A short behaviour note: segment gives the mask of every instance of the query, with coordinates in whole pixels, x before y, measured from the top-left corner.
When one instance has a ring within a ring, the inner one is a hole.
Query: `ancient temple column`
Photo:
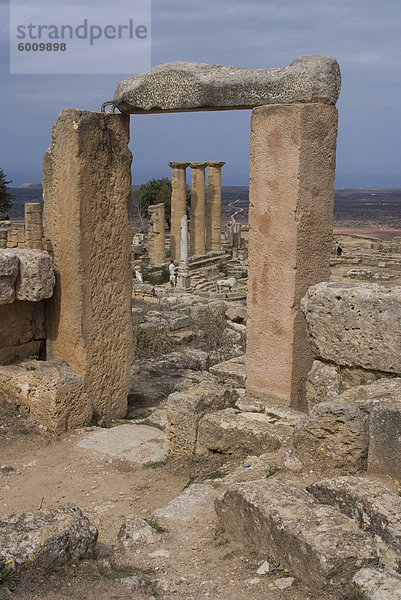
[[[186,214],[186,169],[190,163],[181,161],[168,162],[172,170],[172,185],[171,208],[171,258],[174,260],[180,260],[180,229],[182,217]]]
[[[109,419],[126,416],[127,398],[131,385],[130,376],[133,342],[131,312],[132,278],[130,260],[132,232],[129,223],[128,205],[130,196],[132,155],[128,148],[129,136],[129,116],[120,114],[104,114],[74,109],[64,109],[53,127],[51,145],[44,156],[44,229],[53,249],[56,272],[55,294],[47,303],[47,358],[62,358],[82,377],[84,389],[97,415]]]
[[[328,280],[330,273],[330,254],[332,243],[335,161],[337,126],[337,111],[334,106],[322,103],[263,106],[253,110],[251,125],[251,148],[250,181],[248,308],[246,366],[248,392],[272,402],[306,410],[305,381],[313,360],[307,337],[305,320],[300,308],[300,301],[310,285]]]
[[[33,202],[31,203],[25,203],[25,221],[24,225],[25,229],[25,244],[27,248],[39,249],[43,249],[43,237],[42,214],[42,207],[40,202]]]
[[[191,175],[192,179],[191,198],[190,234],[190,251],[191,255],[198,254],[196,255],[205,254],[205,169],[208,163],[206,162],[191,162]]]
[[[0,231],[0,249],[5,249],[7,246],[7,230],[5,229],[1,230]]]
[[[190,277],[188,267],[188,222],[187,217],[188,216],[184,215],[181,220],[180,235],[180,260],[179,265],[178,286],[179,288],[189,290],[190,288]]]
[[[148,250],[149,260],[151,265],[163,265],[165,262],[165,203],[160,203],[155,205],[150,205],[148,210],[150,216],[150,220],[148,232]]]
[[[221,251],[221,197],[222,193],[221,188],[221,169],[226,163],[222,161],[208,161],[207,189],[206,223],[205,234],[205,247],[206,251]]]

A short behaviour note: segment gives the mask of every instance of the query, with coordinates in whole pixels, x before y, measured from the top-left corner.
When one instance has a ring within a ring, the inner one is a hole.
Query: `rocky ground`
[[[39,430],[8,407],[2,407],[0,444],[2,460],[1,471],[1,514],[35,511],[42,508],[72,505],[78,505],[99,531],[100,559],[86,560],[45,575],[37,574],[21,581],[16,577],[6,578],[0,589],[0,597],[24,600],[43,599],[86,599],[166,598],[192,599],[211,598],[255,600],[262,597],[268,600],[306,598],[311,597],[290,579],[284,565],[272,565],[270,574],[258,574],[259,567],[267,558],[256,552],[245,552],[243,547],[227,538],[221,530],[213,506],[213,499],[222,489],[221,477],[236,466],[243,468],[240,459],[218,457],[201,461],[170,460],[144,467],[128,460],[80,448],[77,443],[96,427],[57,436]],[[156,518],[152,514],[194,483],[207,494],[197,493],[192,501]],[[140,538],[136,541],[127,536],[126,547],[117,540],[120,529],[126,522]]]
[[[307,422],[301,412],[270,410],[244,395],[244,352],[246,328],[246,309],[241,294],[184,295],[168,294],[168,284],[156,297],[151,286],[134,289],[133,315],[137,349],[145,353],[132,366],[133,383],[127,418],[122,422],[100,423],[58,435],[30,423],[12,404],[0,404],[0,522],[10,513],[40,512],[48,508],[78,506],[99,533],[95,556],[72,562],[65,559],[56,569],[14,574],[6,569],[0,572],[0,598],[59,600],[67,599],[248,600],[377,600],[388,596],[376,596],[380,576],[385,579],[379,594],[387,590],[390,599],[400,598],[399,574],[375,569],[379,566],[400,571],[397,555],[401,555],[401,529],[399,525],[399,487],[394,478],[366,475],[369,440],[369,407],[379,394],[387,394],[391,402],[399,402],[399,379],[386,380],[388,365],[347,369],[315,361],[310,392],[311,415]],[[342,258],[332,258],[332,281],[342,283],[363,281],[392,287],[401,283],[401,252],[395,243],[350,236],[338,236],[344,250]],[[265,551],[265,540],[273,531],[278,545],[282,544],[281,560]],[[359,570],[355,591],[345,586],[349,563],[354,570],[368,564],[372,569]],[[353,497],[346,488],[350,482],[357,491],[361,485],[361,497]],[[371,510],[384,514],[378,531]],[[340,474],[359,478],[343,482],[336,479]],[[364,508],[363,526],[358,521],[361,502]],[[376,499],[387,497],[383,505],[376,506]],[[277,498],[266,505],[262,498]],[[325,582],[335,580],[335,590]],[[330,482],[313,486],[330,477]]]

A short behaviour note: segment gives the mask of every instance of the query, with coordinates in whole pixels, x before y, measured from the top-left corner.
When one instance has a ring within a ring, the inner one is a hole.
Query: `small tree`
[[[7,214],[8,210],[12,205],[11,199],[12,201],[16,196],[7,191],[7,185],[12,182],[7,180],[4,172],[0,167],[0,214]]]
[[[172,189],[171,180],[166,177],[158,179],[154,179],[154,178],[143,184],[133,193],[133,198],[136,208],[136,213],[141,217],[148,217],[148,209],[150,205],[165,203],[165,209],[166,221],[170,227],[171,213],[171,195]],[[190,203],[191,193],[190,189],[187,185],[186,195],[187,205],[189,201]]]

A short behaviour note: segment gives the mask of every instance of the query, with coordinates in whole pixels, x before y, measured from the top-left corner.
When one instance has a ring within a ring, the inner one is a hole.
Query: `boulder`
[[[349,580],[357,570],[365,566],[373,566],[377,559],[375,548],[369,536],[359,529],[356,523],[332,507],[319,504],[309,493],[286,482],[279,481],[273,478],[235,484],[215,500],[216,512],[227,534],[236,540],[252,547],[253,551],[276,560],[291,573],[312,588],[320,588],[326,585],[341,585],[345,580]]]
[[[339,369],[339,367],[318,361],[314,361],[311,369],[309,372],[306,384],[306,397],[309,411],[318,403],[328,401],[331,393],[337,394],[340,392],[341,380]]]
[[[12,404],[20,405],[22,410],[28,413],[30,418],[49,428],[53,432],[58,433],[82,426],[88,422],[92,415],[92,409],[87,396],[83,390],[82,378],[69,367],[65,361],[59,359],[47,361],[27,360],[15,365],[4,366],[0,367],[0,391],[2,399]]]
[[[14,252],[10,250],[0,250],[0,304],[8,304],[14,302],[15,298],[15,284],[19,270],[19,262],[18,258]]]
[[[354,576],[352,580],[354,596],[355,598],[357,593],[362,600],[401,600],[401,575],[391,570],[369,568],[365,568],[358,571]]]
[[[146,73],[127,78],[119,83],[114,94],[114,103],[122,113],[129,113],[250,108],[269,104],[303,102],[324,102],[335,105],[340,91],[340,71],[337,61],[331,57],[319,54],[298,57],[289,66],[272,69],[246,69],[241,67],[184,62],[174,62],[156,66]]]
[[[345,468],[354,471],[366,468],[369,442],[368,423],[368,415],[356,405],[345,405],[335,402],[325,402],[316,405],[305,420],[296,425],[294,436],[294,447],[299,451],[315,460],[323,462],[332,467]]]
[[[401,373],[401,322],[400,318],[401,306],[401,287],[388,288],[375,284],[353,284],[321,283],[310,288],[301,302],[301,307],[306,317],[309,340],[316,357],[343,366],[355,367],[393,373]]]
[[[40,569],[44,571],[49,571],[58,567],[66,566],[85,557],[90,557],[94,554],[98,533],[97,529],[91,525],[89,521],[78,507],[65,507],[61,506],[55,509],[48,508],[32,513],[27,513],[3,516],[0,521],[0,570],[3,575],[9,573],[18,573],[21,577],[28,569]]]
[[[139,517],[127,517],[121,526],[117,535],[117,539],[120,545],[126,548],[140,545],[151,544],[158,541],[158,535],[154,527],[153,527],[145,520]]]
[[[166,403],[167,415],[167,422],[166,431],[169,444],[169,453],[174,455],[191,456],[194,454],[198,435],[198,426],[201,419],[207,412],[222,409],[229,405],[234,401],[232,391],[211,381],[205,381],[192,387],[180,392],[173,392],[168,398]]]
[[[378,554],[387,567],[393,568],[399,571],[401,567],[401,497],[392,491],[381,482],[353,476],[346,476],[322,480],[309,485],[307,489],[319,502],[333,506],[357,522],[360,528],[367,532],[374,538],[377,545]]]
[[[247,413],[241,413],[231,408],[206,415],[200,420],[198,431],[196,450],[198,456],[206,455],[211,452],[215,452],[227,454],[247,454],[252,453],[257,455],[264,452],[277,450],[284,440],[291,438],[293,431],[292,426],[284,421],[279,421],[267,415],[253,412]]]
[[[55,283],[54,263],[50,255],[45,251],[30,249],[15,249],[14,252],[17,255],[20,262],[20,271],[16,286],[16,296],[18,300],[24,300],[36,302],[48,298],[52,296]]]
[[[247,310],[245,306],[242,306],[228,305],[226,312],[226,318],[236,323],[242,324],[246,322],[247,316]]]

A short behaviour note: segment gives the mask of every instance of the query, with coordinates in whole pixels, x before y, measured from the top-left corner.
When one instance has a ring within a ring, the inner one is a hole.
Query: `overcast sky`
[[[337,106],[339,110],[339,127],[336,187],[401,187],[401,119],[400,115],[401,81],[400,0],[152,0],[152,65],[179,60],[235,65],[251,68],[283,67],[300,55],[318,53],[333,55],[339,62],[342,73],[342,91]],[[0,165],[16,186],[26,182],[40,182],[43,154],[49,144],[51,127],[64,106],[98,111],[103,102],[112,99],[116,84],[122,79],[135,73],[129,71],[114,75],[9,75],[9,1],[0,0],[0,112],[1,126]],[[133,183],[139,184],[153,177],[170,175],[168,160],[224,160],[223,185],[248,185],[250,111],[230,111],[163,115],[132,116]],[[81,5],[93,5],[94,1],[82,0]],[[96,5],[106,4],[105,0],[97,0]]]

